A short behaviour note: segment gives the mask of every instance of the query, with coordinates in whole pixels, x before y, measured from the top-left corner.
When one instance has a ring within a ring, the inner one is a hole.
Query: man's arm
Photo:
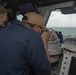
[[[45,50],[49,61],[50,61],[50,57],[48,49],[48,41],[51,34],[51,32],[50,31],[46,31],[44,32],[43,32],[41,36],[43,41]]]

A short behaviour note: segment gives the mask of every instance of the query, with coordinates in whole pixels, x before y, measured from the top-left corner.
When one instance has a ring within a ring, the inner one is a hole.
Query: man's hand
[[[47,43],[51,35],[51,31],[44,31],[41,36],[44,43]]]

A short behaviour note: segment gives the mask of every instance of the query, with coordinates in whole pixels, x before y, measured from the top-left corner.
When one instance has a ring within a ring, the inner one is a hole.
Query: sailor
[[[48,38],[46,38],[47,36],[45,37],[43,37],[41,38],[40,34],[36,31],[25,26],[27,25],[24,24],[20,21],[16,19],[12,21],[9,25],[4,28],[0,30],[0,75],[50,75],[51,68],[51,64],[49,60],[48,59],[47,54],[45,48],[45,47],[47,43],[46,43],[48,40],[50,32],[48,32],[48,34],[45,32],[46,33],[42,36],[49,35],[48,36]],[[45,39],[44,44],[42,40],[42,39],[43,38],[44,41]],[[42,21],[39,22],[41,22],[40,26],[42,23]],[[39,20],[36,18],[35,18],[35,19]],[[39,28],[38,26],[37,28]]]
[[[1,4],[0,5],[0,29],[5,27],[8,22],[8,17],[7,16],[8,12],[12,12],[11,11],[7,9]]]

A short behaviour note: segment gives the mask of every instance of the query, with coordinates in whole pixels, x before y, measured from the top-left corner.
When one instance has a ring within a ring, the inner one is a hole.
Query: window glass
[[[22,21],[23,16],[24,15],[20,14],[18,16],[17,14],[17,19],[21,21]]]
[[[58,31],[63,31],[61,32],[65,35],[76,35],[76,14],[63,14],[58,8],[56,11],[52,11],[48,20],[46,27],[50,29],[50,28],[54,29]]]

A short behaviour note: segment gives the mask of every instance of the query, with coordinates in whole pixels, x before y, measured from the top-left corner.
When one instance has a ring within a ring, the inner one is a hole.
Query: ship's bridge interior
[[[0,4],[1,3],[7,8],[13,9],[12,10],[12,12],[8,14],[9,20],[10,21],[11,21],[16,18],[17,18],[18,15],[22,15],[22,16],[26,13],[30,11],[34,11],[42,15],[44,19],[44,25],[46,26],[47,23],[51,12],[56,10],[58,9],[64,14],[71,14],[76,13],[76,0],[0,0]],[[55,33],[52,29],[53,33],[52,36],[54,36],[54,38],[50,38],[48,44],[49,52],[51,57],[51,61],[52,65],[54,64],[53,68],[52,69],[51,75],[76,75],[75,68],[76,70],[76,68],[75,64],[72,63],[76,63],[76,50],[76,46],[72,46],[71,48],[70,44],[69,47],[66,45],[64,46],[66,47],[64,51],[64,52],[59,50],[61,50],[61,47],[60,49],[58,42],[59,44],[57,36],[55,36]],[[72,48],[75,50],[75,51],[72,51]],[[73,66],[73,67],[69,65],[72,64]],[[67,46],[69,49],[68,51]],[[55,41],[53,40],[56,39]],[[63,58],[63,62],[62,60]],[[62,53],[63,52],[63,55]],[[72,61],[74,62],[71,62]],[[75,69],[72,69],[73,68]]]

